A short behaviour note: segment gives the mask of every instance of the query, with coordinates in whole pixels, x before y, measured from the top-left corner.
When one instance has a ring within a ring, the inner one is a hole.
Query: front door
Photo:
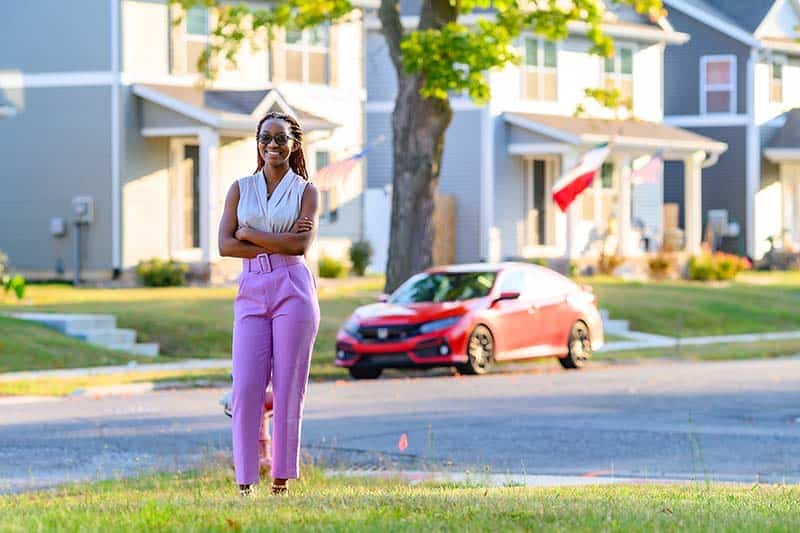
[[[787,237],[796,245],[800,244],[800,164],[792,163],[783,163],[782,166],[783,201],[784,211],[784,229],[787,233]]]
[[[532,333],[537,329],[537,317],[532,312],[530,299],[526,287],[525,272],[521,269],[514,269],[503,272],[499,281],[497,295],[503,292],[520,292],[519,298],[510,300],[503,300],[496,303],[494,309],[497,315],[498,335],[494,335],[499,359],[520,357],[530,345]]]
[[[200,220],[201,216],[200,207],[200,154],[198,142],[191,140],[184,140],[174,139],[171,148],[170,218],[170,251],[173,257],[181,260],[192,261],[200,259]]]
[[[548,211],[547,192],[548,185],[547,180],[547,161],[540,159],[526,160],[525,174],[523,181],[523,191],[525,222],[525,240],[527,246],[539,246],[547,244]]]

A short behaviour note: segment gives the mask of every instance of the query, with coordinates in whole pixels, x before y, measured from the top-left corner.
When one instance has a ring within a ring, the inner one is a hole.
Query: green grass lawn
[[[235,288],[166,288],[106,289],[78,288],[62,285],[30,285],[26,298],[29,302],[24,305],[9,304],[10,299],[0,306],[0,312],[21,311],[90,313],[107,313],[116,315],[118,327],[136,329],[138,342],[159,342],[162,356],[158,358],[134,357],[88,345],[34,324],[0,317],[0,372],[53,368],[65,368],[125,363],[130,360],[160,362],[186,358],[230,358]],[[321,321],[312,362],[312,377],[346,376],[346,372],[333,366],[335,337],[339,328],[355,307],[375,301],[383,286],[383,278],[367,277],[346,284],[320,288]]]
[[[584,278],[580,281],[593,285],[600,307],[608,309],[612,318],[629,320],[631,330],[681,337],[800,330],[800,272],[780,273],[753,272],[741,275],[735,282],[717,285],[681,281],[649,283],[631,282],[610,278]]]
[[[16,532],[39,531],[240,531],[244,530],[287,531],[323,530],[328,531],[595,531],[796,531],[800,529],[800,490],[797,486],[737,486],[710,484],[665,485],[653,484],[561,488],[485,487],[478,481],[468,484],[426,482],[414,486],[399,480],[324,477],[320,471],[306,469],[288,497],[275,497],[262,492],[249,500],[236,496],[230,472],[219,468],[176,474],[153,474],[131,479],[72,485],[47,491],[0,497],[0,522],[4,531]]]

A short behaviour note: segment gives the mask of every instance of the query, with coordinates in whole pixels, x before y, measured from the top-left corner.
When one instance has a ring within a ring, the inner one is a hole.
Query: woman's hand
[[[234,235],[234,237],[238,240],[243,241],[247,241],[247,232],[250,228],[247,226],[240,225],[236,231]]]
[[[301,233],[312,230],[314,226],[314,222],[312,218],[307,216],[302,216],[296,220],[290,230],[290,233]]]

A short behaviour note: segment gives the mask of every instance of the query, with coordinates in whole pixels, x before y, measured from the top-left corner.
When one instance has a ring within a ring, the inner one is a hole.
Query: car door
[[[498,289],[495,298],[504,292],[519,292],[521,297],[511,300],[502,300],[495,303],[493,309],[496,314],[496,322],[498,331],[495,340],[501,357],[513,357],[521,355],[519,351],[524,350],[530,345],[531,337],[531,330],[536,329],[535,323],[536,319],[531,310],[531,305],[526,287],[525,272],[521,269],[511,269],[503,272],[498,282]]]
[[[544,270],[532,269],[526,273],[526,288],[531,307],[536,317],[537,327],[530,340],[533,352],[538,355],[558,353],[562,351],[561,331],[570,327],[565,322],[565,312],[568,308],[566,295],[567,289],[563,281],[556,276]]]

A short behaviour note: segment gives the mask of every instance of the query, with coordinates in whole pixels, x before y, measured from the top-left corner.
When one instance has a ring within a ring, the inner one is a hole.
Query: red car
[[[429,368],[439,366],[454,366],[463,374],[482,374],[488,371],[493,362],[549,356],[557,356],[564,368],[581,368],[604,340],[603,327],[595,296],[590,287],[583,287],[550,269],[524,263],[504,263],[493,265],[482,263],[433,268],[413,276],[388,297],[383,296],[380,302],[358,308],[337,334],[336,365],[348,368],[354,379],[373,379],[378,377],[384,368]]]

